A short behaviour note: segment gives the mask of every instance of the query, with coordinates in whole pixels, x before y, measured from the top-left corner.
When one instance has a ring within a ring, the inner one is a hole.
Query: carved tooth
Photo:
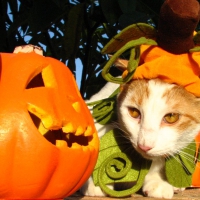
[[[43,135],[45,135],[49,130],[45,128],[42,122],[41,121],[38,127],[38,131]]]
[[[78,126],[77,131],[76,129],[75,135],[78,136],[83,134],[84,130],[82,126]]]
[[[82,146],[76,143],[73,143],[71,147],[72,148],[77,149],[82,148]]]
[[[62,140],[56,140],[56,146],[60,148],[63,147],[68,147],[68,145],[66,141]]]
[[[86,130],[83,135],[85,136],[89,136],[93,135],[92,128],[91,126],[88,126]]]
[[[66,133],[74,133],[76,131],[72,123],[69,123],[67,124],[63,127],[62,128],[63,132]]]
[[[80,113],[81,109],[80,103],[78,102],[73,103],[72,105],[76,112]]]

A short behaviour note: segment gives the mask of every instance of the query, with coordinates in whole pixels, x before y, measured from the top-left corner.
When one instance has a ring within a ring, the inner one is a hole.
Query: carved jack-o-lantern
[[[0,194],[0,198],[61,198],[70,195],[80,188],[90,175],[95,165],[98,153],[98,139],[91,115],[79,93],[73,76],[67,67],[60,62],[52,58],[42,56],[33,52],[31,53],[25,53],[11,54],[1,53],[1,61],[0,98]]]

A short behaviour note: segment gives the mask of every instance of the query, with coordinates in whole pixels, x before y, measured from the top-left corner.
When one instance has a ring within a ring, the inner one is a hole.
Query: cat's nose
[[[138,146],[142,151],[146,152],[152,149],[152,147],[142,145],[138,144]]]

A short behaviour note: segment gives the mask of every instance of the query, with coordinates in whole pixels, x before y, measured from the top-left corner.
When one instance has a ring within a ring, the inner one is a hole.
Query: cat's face
[[[158,79],[148,81],[144,80],[136,80],[124,86],[122,91],[118,97],[118,116],[120,127],[129,138],[136,150],[145,157],[151,159],[161,156],[170,156],[186,146],[193,140],[200,130],[200,100],[193,95],[189,93],[184,89],[175,85],[162,82]]]

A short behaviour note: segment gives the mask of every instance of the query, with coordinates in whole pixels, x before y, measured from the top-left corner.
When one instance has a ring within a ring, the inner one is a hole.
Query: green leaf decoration
[[[93,108],[93,112],[92,114],[93,116],[99,124],[104,125],[110,123],[114,121],[116,121],[117,117],[115,112],[116,104],[116,97],[119,92],[119,87],[109,98],[94,102],[88,103],[89,106],[94,106]]]
[[[200,50],[200,46],[196,46],[188,51],[191,53],[194,52],[199,52]]]
[[[95,106],[94,105],[93,112],[93,116],[99,124],[103,125],[113,121],[115,121],[116,117],[115,118],[115,114],[114,112],[116,104],[115,100],[111,98],[112,99],[108,99]]]
[[[146,37],[141,37],[141,38],[134,40],[128,42],[114,54],[106,64],[103,69],[102,71],[102,75],[104,79],[111,82],[120,84],[125,83],[131,80],[132,76],[133,76],[134,72],[138,65],[140,60],[140,45],[144,44],[151,45],[157,45],[157,44],[154,40],[145,38]],[[127,68],[128,72],[127,76],[124,78],[120,78],[112,76],[109,72],[116,59],[123,53],[128,50],[130,50],[131,51],[129,60]]]
[[[100,151],[98,160],[95,168],[93,174],[93,178],[95,185],[99,185],[104,192],[110,196],[117,197],[124,197],[132,194],[138,191],[142,187],[144,179],[151,165],[151,161],[145,159],[138,154],[131,145],[129,140],[124,137],[122,133],[118,130],[115,129],[108,132],[101,138],[100,143]],[[128,189],[119,191],[113,190],[107,187],[107,184],[114,183],[122,183],[124,182],[135,182],[134,186]]]
[[[169,183],[175,187],[181,188],[183,187],[187,187],[191,186],[192,182],[192,175],[195,169],[195,158],[196,146],[195,142],[192,142],[178,154],[172,157],[166,159],[166,163],[165,168],[166,176]]]
[[[121,48],[128,42],[132,40],[136,40],[140,38],[140,37],[144,37],[148,39],[155,39],[156,37],[156,29],[153,27],[147,24],[143,23],[139,23],[128,26],[110,40],[104,48],[103,47],[102,53],[105,54],[109,54],[113,53],[117,51]]]

